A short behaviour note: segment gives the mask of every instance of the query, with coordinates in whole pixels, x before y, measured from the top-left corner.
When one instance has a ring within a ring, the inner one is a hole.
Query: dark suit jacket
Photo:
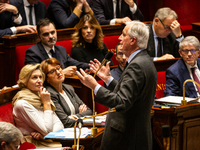
[[[95,97],[95,101],[108,107],[112,108],[117,106],[121,107],[122,111],[112,112],[107,115],[106,124],[101,146],[101,150],[138,150],[151,150],[152,148],[151,118],[150,115],[151,108],[155,97],[157,76],[156,70],[154,65],[151,59],[145,50],[140,52],[131,60],[126,69],[122,74],[118,82],[114,79],[110,84],[107,89],[104,87],[100,87]]]
[[[34,12],[35,10],[36,23],[37,25],[37,22],[41,19],[45,18],[46,10],[46,5],[42,2],[40,1],[34,5],[34,10],[35,8]],[[12,4],[17,7],[18,10],[22,17],[22,21],[21,25],[27,25],[27,21],[25,12],[23,0],[9,0],[11,4]]]
[[[96,18],[101,25],[110,24],[110,20],[114,19],[113,8],[113,0],[92,0],[92,8],[94,12]],[[121,9],[121,18],[126,17],[130,17],[131,20],[138,20],[143,21],[144,19],[143,15],[139,9],[138,7],[135,13],[136,14],[132,14],[132,12],[131,12],[128,4],[123,0],[122,0]],[[134,1],[137,5],[137,1],[135,0]]]
[[[166,88],[164,92],[165,96],[183,96],[183,85],[184,81],[191,78],[189,74],[189,72],[183,60],[184,59],[180,59],[174,64],[166,70]],[[197,97],[197,93],[194,86],[192,82],[189,82],[185,84],[185,96],[188,97],[194,98]],[[197,61],[197,65],[199,69],[200,67],[200,60],[198,57]]]
[[[47,85],[46,87],[47,91],[51,94],[51,100],[54,102],[56,109],[55,111],[57,115],[62,122],[65,128],[74,126],[75,120],[69,118],[68,116],[72,115],[69,107],[65,100],[61,95],[55,88],[50,85]],[[72,86],[65,84],[63,84],[63,89],[71,101],[73,105],[75,108],[75,115],[78,117],[82,117],[88,115],[92,115],[92,112],[90,108],[88,106],[88,108],[85,112],[79,113],[79,106],[83,104],[84,104],[77,95],[74,90]]]
[[[75,13],[71,12],[70,6],[68,1],[66,0],[51,0],[51,1],[48,6],[47,11],[46,17],[53,21],[57,29],[68,28],[72,28],[78,23],[80,19]],[[84,13],[81,14],[84,15]]]
[[[179,43],[180,42],[176,41],[176,38],[173,32],[172,32],[165,38],[163,38],[163,54],[171,54],[175,57],[178,58],[176,57],[180,57],[179,52],[178,54],[179,47]],[[155,49],[154,36],[152,26],[152,24],[147,24],[149,27],[150,32],[149,35],[149,39],[147,47],[147,49],[146,49],[148,53],[151,57],[155,57]]]
[[[119,79],[121,76],[122,72],[123,72],[119,66],[115,68],[114,68],[109,72],[111,72],[111,76],[117,80],[119,80]]]
[[[25,65],[28,64],[33,64],[40,63],[44,60],[49,58],[48,53],[47,55],[46,51],[41,43],[41,42],[38,43],[28,49],[27,50],[25,56]],[[82,68],[84,69],[89,68],[89,65],[86,63],[80,62],[74,59],[69,56],[68,55],[65,48],[61,46],[55,45],[55,50],[58,61],[60,62],[64,69],[65,68],[69,66],[77,66],[78,69]]]
[[[9,35],[13,34],[10,28],[11,27],[14,25],[14,21],[13,23],[14,19],[13,16],[11,12],[6,11],[1,13],[0,14],[0,22],[1,20],[0,27],[0,37],[4,36],[5,35]]]

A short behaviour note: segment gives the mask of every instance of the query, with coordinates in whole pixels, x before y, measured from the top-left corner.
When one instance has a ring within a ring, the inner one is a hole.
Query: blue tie
[[[56,54],[51,48],[50,53],[53,55],[51,56],[57,59]]]

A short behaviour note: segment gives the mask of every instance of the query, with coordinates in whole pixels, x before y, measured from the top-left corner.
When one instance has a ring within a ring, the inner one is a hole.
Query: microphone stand
[[[196,84],[196,85],[200,87],[200,85],[195,81],[190,79],[186,79],[188,80],[184,81],[183,86],[183,100],[181,102],[182,107],[183,105],[187,105],[187,101],[185,99],[185,84],[188,82],[192,82]]]

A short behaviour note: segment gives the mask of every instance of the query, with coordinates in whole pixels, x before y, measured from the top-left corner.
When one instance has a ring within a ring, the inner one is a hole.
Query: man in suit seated
[[[13,124],[6,122],[0,122],[0,150],[10,150],[19,149],[20,144],[20,140],[23,136],[20,130],[13,125]]]
[[[33,26],[18,26],[21,24],[22,20],[21,14],[20,14],[18,10],[14,5],[11,4],[10,5],[8,0],[0,0],[0,22],[1,20],[0,27],[0,37],[4,36],[5,35],[10,35],[15,34],[21,32],[36,32],[36,28]],[[17,26],[19,27],[14,27]]]
[[[111,72],[111,76],[117,80],[119,80],[120,77],[123,71],[125,66],[126,66],[126,63],[128,59],[119,48],[120,47],[120,43],[118,43],[116,47],[116,56],[115,56],[117,61],[118,61],[119,64],[118,67],[112,69]]]
[[[179,48],[179,43],[183,38],[179,22],[177,20],[177,16],[176,12],[167,7],[163,8],[160,8],[156,13],[153,20],[153,24],[148,24],[150,28],[150,32],[148,44],[147,49],[148,54],[152,57],[153,60],[159,60],[172,59],[176,57],[180,57],[178,52]]]
[[[183,96],[183,84],[185,80],[190,79],[194,80],[198,83],[199,83],[200,77],[200,69],[199,71],[200,65],[199,52],[200,48],[200,44],[197,38],[193,36],[189,36],[180,42],[180,47],[179,51],[181,58],[177,62],[167,69],[166,74],[166,88],[164,92],[165,96],[173,95],[174,96]],[[199,87],[194,84],[195,83],[189,82],[185,84],[185,96],[188,97],[194,98],[199,96]]]
[[[37,43],[33,46],[28,49],[27,50],[25,56],[25,65],[28,64],[33,64],[40,63],[44,60],[49,58],[54,57],[59,61],[64,69],[63,70],[64,74],[69,76],[73,75],[76,70],[76,66],[78,69],[81,68],[85,69],[89,68],[89,65],[86,63],[80,62],[68,56],[66,49],[64,47],[56,45],[55,44],[57,40],[57,31],[56,31],[54,23],[49,20],[50,19],[45,18],[40,20],[37,25],[38,37],[39,37],[41,41]]]
[[[39,20],[43,18],[45,18],[46,10],[46,5],[42,2],[38,0],[10,0],[10,4],[11,3],[18,8],[19,12],[20,13],[22,17],[22,21],[21,25],[36,25]]]
[[[138,20],[143,21],[144,19],[143,15],[139,9],[137,5],[137,1],[135,0],[92,0],[92,8],[94,12],[95,16],[101,25],[105,25],[108,24],[112,25],[117,24],[124,24],[129,21],[134,20]]]

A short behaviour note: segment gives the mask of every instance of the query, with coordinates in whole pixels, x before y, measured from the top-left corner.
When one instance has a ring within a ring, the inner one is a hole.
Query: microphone
[[[114,53],[112,51],[108,51],[108,52],[105,57],[101,63],[101,64],[95,73],[93,77],[95,77],[97,73],[101,68],[103,66],[104,66],[105,63],[110,59],[111,59]]]
[[[93,90],[90,92],[92,92],[92,96],[93,108],[93,127],[91,129],[91,135],[93,135],[94,136],[97,132],[97,128],[95,126],[95,103],[94,99]],[[106,62],[110,59],[112,58],[110,57],[112,57],[114,53],[111,51],[109,51],[106,55],[102,62],[101,63],[101,64],[95,73],[93,77],[95,78],[95,77],[97,73]]]
[[[163,142],[164,150],[169,150],[170,148],[170,129],[169,125],[164,125],[162,126],[162,130]]]

